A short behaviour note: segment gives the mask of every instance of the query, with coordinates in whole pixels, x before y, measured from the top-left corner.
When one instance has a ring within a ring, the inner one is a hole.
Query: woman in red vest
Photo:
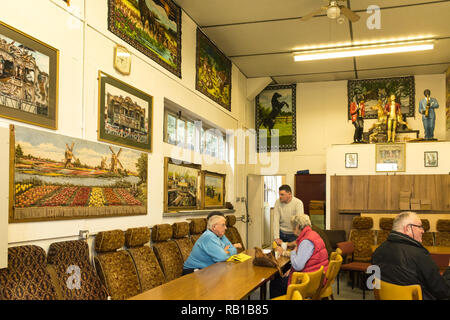
[[[323,265],[325,274],[328,267],[328,253],[324,242],[317,232],[312,230],[309,216],[302,214],[300,215],[296,215],[291,218],[291,223],[294,233],[297,237],[296,246],[290,253],[291,269],[282,277],[276,277],[270,284],[270,297],[273,298],[285,294],[290,283],[293,272],[303,272],[307,273],[316,271]],[[283,252],[283,248],[279,247],[276,249],[282,254],[287,254],[288,252]]]

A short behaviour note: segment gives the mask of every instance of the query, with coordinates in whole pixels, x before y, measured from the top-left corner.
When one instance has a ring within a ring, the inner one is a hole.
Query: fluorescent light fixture
[[[305,61],[340,58],[348,57],[395,53],[429,50],[434,49],[434,43],[431,41],[417,41],[413,42],[409,42],[385,44],[348,47],[336,49],[306,51],[299,53],[294,53],[294,61]]]

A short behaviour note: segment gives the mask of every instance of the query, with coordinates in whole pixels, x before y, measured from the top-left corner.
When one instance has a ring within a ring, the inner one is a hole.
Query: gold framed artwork
[[[346,153],[345,156],[345,168],[358,168],[358,153]]]
[[[10,125],[10,204],[9,222],[22,222],[109,217],[122,216],[143,215],[147,214],[147,173],[148,153],[80,139],[25,127]]]
[[[189,163],[167,157],[165,157],[164,162],[164,212],[177,212],[181,210],[191,210],[200,209],[201,205],[200,200],[200,185],[201,165]]]
[[[225,208],[225,181],[227,175],[208,171],[202,171],[201,175],[202,177],[202,209]]]
[[[153,97],[105,73],[99,71],[98,77],[99,81],[98,133],[98,140],[149,152],[152,152],[152,134],[153,126],[152,122],[153,102]]]
[[[387,143],[385,144],[375,144],[376,161],[375,170],[377,172],[400,172],[405,171],[405,167],[406,157],[405,153],[406,143],[391,144],[393,143]]]
[[[58,80],[59,50],[52,47],[0,21],[0,116],[6,118],[51,129],[57,130],[58,92]]]
[[[115,45],[114,50],[114,68],[120,73],[125,75],[129,75],[131,71],[131,53],[123,46],[119,45]]]

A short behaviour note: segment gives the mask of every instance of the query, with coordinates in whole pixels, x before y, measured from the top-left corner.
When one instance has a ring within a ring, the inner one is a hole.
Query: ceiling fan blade
[[[316,10],[304,16],[299,20],[302,21],[306,21],[310,19],[316,15],[320,14],[321,13],[323,9],[322,8],[317,10]]]
[[[360,16],[359,15],[355,13],[351,10],[344,6],[340,6],[341,12],[352,22],[357,22],[360,18]]]

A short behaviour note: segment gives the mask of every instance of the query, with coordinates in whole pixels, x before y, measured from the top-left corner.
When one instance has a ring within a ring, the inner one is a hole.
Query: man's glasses
[[[424,230],[424,227],[421,225],[409,224],[409,226],[413,226],[421,229]]]

